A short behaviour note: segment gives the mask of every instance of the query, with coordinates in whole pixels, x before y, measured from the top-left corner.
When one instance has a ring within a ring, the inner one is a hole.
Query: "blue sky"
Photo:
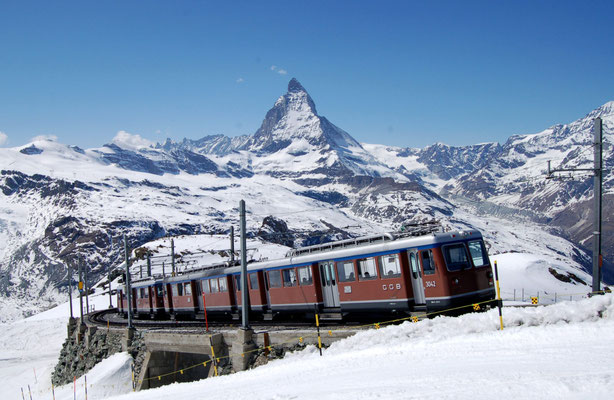
[[[55,135],[60,142],[88,148],[107,144],[121,130],[152,140],[198,138],[211,134],[253,134],[276,99],[286,91],[288,81],[295,76],[312,95],[319,112],[361,142],[414,147],[422,147],[437,142],[459,145],[504,140],[514,134],[538,132],[554,124],[573,121],[614,98],[614,48],[611,29],[614,12],[613,1],[367,1],[51,1],[0,1],[0,133],[4,146],[21,146],[37,135]]]

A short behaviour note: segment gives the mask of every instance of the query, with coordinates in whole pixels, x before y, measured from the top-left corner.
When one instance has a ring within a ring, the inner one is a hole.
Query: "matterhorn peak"
[[[292,78],[289,83],[288,86],[288,93],[305,92],[306,94],[306,90],[296,78]]]

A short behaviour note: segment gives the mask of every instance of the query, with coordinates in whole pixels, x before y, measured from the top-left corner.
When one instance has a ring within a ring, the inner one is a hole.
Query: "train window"
[[[481,240],[477,240],[479,241],[474,241],[468,242],[468,246],[469,250],[474,266],[477,267],[485,266],[489,264],[488,259],[487,253]]]
[[[214,279],[210,279],[210,283],[211,293],[218,293],[219,291],[218,282],[217,278],[212,278]]]
[[[241,291],[241,277],[240,275],[236,275],[234,276],[235,282],[235,286],[237,291]]]
[[[337,268],[337,272],[340,282],[348,282],[355,281],[354,261],[345,261],[343,262],[339,262],[336,264]]]
[[[424,273],[424,275],[431,275],[435,274],[435,265],[432,252],[431,250],[425,250],[421,252],[422,261],[422,265]]]
[[[250,273],[249,275],[250,285],[252,290],[258,290],[259,288],[258,281],[258,277],[257,273]]]
[[[186,282],[185,284],[184,282],[184,295],[187,296],[192,294],[191,288],[191,284],[190,282]]]
[[[201,281],[202,291],[204,293],[210,293],[209,282],[209,280],[203,280]]]
[[[200,297],[202,295],[201,286],[196,280],[194,287],[194,293],[196,297]]]
[[[443,246],[444,257],[446,262],[447,268],[450,271],[457,271],[466,269],[471,267],[470,266],[465,245],[461,243],[456,244]]]
[[[219,278],[219,291],[222,292],[227,292],[228,290],[227,281],[225,277],[221,278]]]
[[[297,286],[296,275],[294,268],[290,269],[286,269],[282,270],[283,284],[286,288],[287,287]]]
[[[177,285],[171,284],[170,287],[171,285],[172,296],[176,297],[177,295],[178,297],[178,292]]]
[[[184,295],[183,292],[183,285],[184,284],[180,283],[176,285],[177,289],[177,294],[178,296],[182,296]]]
[[[398,254],[392,254],[378,257],[379,261],[380,275],[383,278],[393,278],[401,276],[401,271],[399,261]]]
[[[278,270],[274,271],[269,271],[268,274],[269,280],[269,284],[270,288],[277,288],[281,287],[281,277],[280,272],[281,271]]]
[[[313,283],[311,267],[307,266],[308,267],[304,267],[298,268],[298,272],[299,280],[301,286],[310,285]]]
[[[157,286],[156,289],[157,297],[162,297],[164,293],[163,288],[161,286]]]
[[[358,273],[361,280],[367,280],[376,279],[377,275],[375,259],[372,257],[367,258],[358,260]]]

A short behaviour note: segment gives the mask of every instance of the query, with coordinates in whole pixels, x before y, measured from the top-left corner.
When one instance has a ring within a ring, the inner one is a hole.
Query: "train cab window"
[[[217,278],[212,278],[214,279],[210,279],[210,283],[211,293],[218,293],[219,291],[218,281]]]
[[[311,267],[308,266],[304,267],[298,268],[298,272],[299,280],[301,286],[311,285],[313,283]]]
[[[340,282],[348,282],[355,281],[354,261],[345,261],[344,262],[340,262],[336,263],[338,276]]]
[[[192,294],[191,286],[191,282],[187,282],[185,283],[184,284],[184,295],[187,296]]]
[[[464,270],[470,268],[469,262],[465,245],[461,243],[451,245],[443,246],[443,251],[446,264],[448,271],[455,271]]]
[[[279,288],[282,286],[281,283],[281,277],[280,272],[281,271],[278,270],[274,271],[269,271],[268,274],[269,280],[269,284],[270,288]]]
[[[360,280],[369,280],[377,278],[377,273],[375,260],[372,256],[368,258],[358,260],[358,272]]]
[[[431,275],[435,274],[435,265],[432,252],[431,250],[425,250],[421,252],[422,264],[424,275]]]
[[[286,269],[282,270],[282,274],[283,282],[284,287],[290,287],[297,286],[296,276],[296,272],[293,268],[291,269]]]
[[[401,271],[399,261],[398,254],[391,254],[387,255],[378,257],[380,271],[380,275],[382,279],[387,278],[395,278],[401,276]]]
[[[250,286],[252,290],[258,290],[259,288],[258,281],[258,277],[257,273],[250,273],[249,276]]]
[[[181,296],[185,295],[183,293],[183,285],[184,284],[180,283],[176,285],[177,289],[177,296]]]
[[[209,282],[209,280],[202,280],[201,283],[202,288],[202,292],[207,294],[210,293]]]
[[[221,278],[219,278],[219,291],[222,292],[227,292],[228,290],[227,281],[225,277]]]
[[[471,258],[475,267],[485,266],[489,264],[487,253],[484,246],[483,241],[479,240],[475,240],[477,241],[472,241],[468,242],[468,246]]]

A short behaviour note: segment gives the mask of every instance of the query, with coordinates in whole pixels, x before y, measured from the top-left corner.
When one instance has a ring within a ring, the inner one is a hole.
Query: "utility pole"
[[[592,290],[594,294],[601,291],[600,285],[602,274],[602,265],[603,261],[602,254],[602,182],[603,175],[602,162],[602,122],[601,118],[596,118],[593,130],[595,143],[594,144],[594,165],[595,169],[594,182],[594,204],[595,214],[593,238],[593,279]]]
[[[83,317],[83,286],[82,271],[82,267],[80,262],[79,261],[78,268],[79,281],[78,286],[79,290],[80,308],[80,324],[82,325],[84,324]]]
[[[72,291],[72,269],[69,263],[68,268],[68,275],[69,291],[69,295],[70,313],[70,317],[71,321],[74,317],[73,316]]]
[[[171,237],[171,260],[172,272],[172,276],[174,276],[176,275],[175,264],[175,260],[174,245],[174,241]]]
[[[109,309],[113,308],[112,302],[111,283],[111,267],[109,267],[108,270],[108,284],[109,302]]]
[[[128,314],[128,330],[133,329],[132,314],[132,294],[130,270],[129,257],[129,253],[126,235],[124,233],[124,250],[125,254],[126,276],[126,290],[127,298],[128,306],[127,304]]]
[[[150,251],[148,248],[147,253],[147,274],[150,278],[152,274],[151,267]]]
[[[111,272],[112,268],[110,266],[108,269],[108,282],[109,302],[109,309],[113,308],[112,302],[111,283]],[[113,240],[110,235],[108,235],[110,243],[110,247],[111,249],[110,253],[113,254]]]
[[[593,271],[592,294],[598,294],[601,290],[602,264],[603,266],[602,245],[602,181],[603,177],[602,156],[603,145],[602,138],[602,119],[598,117],[594,119],[593,133],[594,137],[593,145],[594,149],[594,165],[592,169],[587,168],[555,169],[551,169],[550,161],[548,161],[548,170],[547,179],[555,178],[553,174],[559,172],[593,172],[594,194],[594,207],[593,242],[593,248],[592,261]]]
[[[234,236],[235,238],[234,232],[234,228],[235,227],[231,226],[230,237],[230,260],[231,264],[234,264],[234,249],[235,251],[234,242]]]
[[[86,314],[89,314],[90,310],[89,309],[89,294],[88,275],[88,269],[87,264],[84,264],[84,286],[86,302],[86,310],[87,310]]]
[[[247,282],[247,270],[246,251],[247,247],[246,242],[246,223],[245,200],[240,200],[240,222],[241,236],[240,240],[241,250],[241,284],[242,306],[242,329],[245,330],[249,329],[249,292]]]

